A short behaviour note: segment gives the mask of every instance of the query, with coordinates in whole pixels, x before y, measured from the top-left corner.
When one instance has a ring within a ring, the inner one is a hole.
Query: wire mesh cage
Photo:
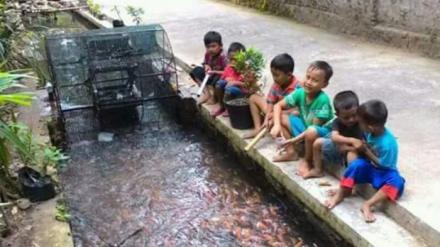
[[[54,94],[59,114],[65,123],[65,112],[93,109],[98,118],[102,110],[126,107],[134,107],[142,105],[146,101],[175,97],[178,90],[178,85],[175,61],[171,46],[165,30],[159,25],[140,26],[93,30],[80,33],[75,33],[47,36],[46,41],[46,46],[48,61],[54,84]]]

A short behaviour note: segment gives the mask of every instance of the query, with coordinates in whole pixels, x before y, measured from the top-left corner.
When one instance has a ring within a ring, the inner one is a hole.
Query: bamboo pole
[[[268,128],[266,127],[264,128],[263,128],[253,140],[245,147],[245,151],[247,152],[248,151],[256,144],[260,141],[268,131]]]

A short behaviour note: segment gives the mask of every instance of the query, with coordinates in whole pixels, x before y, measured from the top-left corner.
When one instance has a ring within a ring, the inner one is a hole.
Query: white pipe
[[[198,91],[197,92],[197,97],[201,97],[200,96],[202,93],[204,89],[205,88],[210,76],[208,73],[207,76],[206,74],[201,85]]]

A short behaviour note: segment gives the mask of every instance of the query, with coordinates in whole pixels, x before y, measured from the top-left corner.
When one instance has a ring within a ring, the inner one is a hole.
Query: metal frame
[[[176,61],[166,31],[159,25],[150,25],[146,26],[125,27],[109,29],[100,29],[77,33],[54,35],[46,37],[46,49],[49,66],[53,81],[55,104],[64,128],[66,129],[66,121],[65,112],[93,109],[98,119],[102,110],[121,107],[141,105],[147,101],[176,97],[179,90],[176,65]],[[66,77],[66,72],[73,73],[67,82],[62,79]],[[64,52],[75,59],[70,60],[66,57],[60,56]],[[113,93],[117,96],[115,101],[110,99]],[[138,95],[134,95],[133,87],[139,91]],[[73,104],[66,107],[65,102],[69,103],[72,99]],[[110,100],[103,100],[104,96],[109,96]],[[127,94],[119,93],[125,90]],[[76,96],[71,98],[68,94]],[[69,45],[71,41],[73,46]]]

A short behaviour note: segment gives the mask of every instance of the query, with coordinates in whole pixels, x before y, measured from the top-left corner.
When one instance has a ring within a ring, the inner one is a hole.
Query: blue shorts
[[[345,157],[344,157],[346,154],[340,152],[337,145],[330,139],[330,135],[329,135],[324,138],[323,143],[321,149],[324,162],[324,163],[331,164],[341,165],[345,163]]]
[[[244,93],[243,93],[241,88],[236,86],[226,86],[228,82],[225,80],[218,80],[216,84],[216,88],[220,88],[220,89],[224,90],[225,94],[229,94],[230,96],[237,97],[244,96]]]
[[[298,136],[299,135],[305,131],[307,127],[306,126],[301,118],[295,115],[291,114],[289,116],[289,121],[292,135],[294,136]],[[314,125],[312,126],[310,126],[315,128],[320,138],[321,137],[325,137],[330,134],[331,130],[328,128],[320,126]]]
[[[393,169],[383,168],[378,168],[371,164],[372,163],[368,160],[360,158],[361,159],[356,159],[351,162],[350,163],[341,181],[341,186],[348,188],[353,188],[357,184],[363,184],[367,183],[372,185],[376,190],[382,190],[387,196],[390,200],[394,201],[398,199],[402,194],[404,190],[405,179],[401,177],[398,171]]]

